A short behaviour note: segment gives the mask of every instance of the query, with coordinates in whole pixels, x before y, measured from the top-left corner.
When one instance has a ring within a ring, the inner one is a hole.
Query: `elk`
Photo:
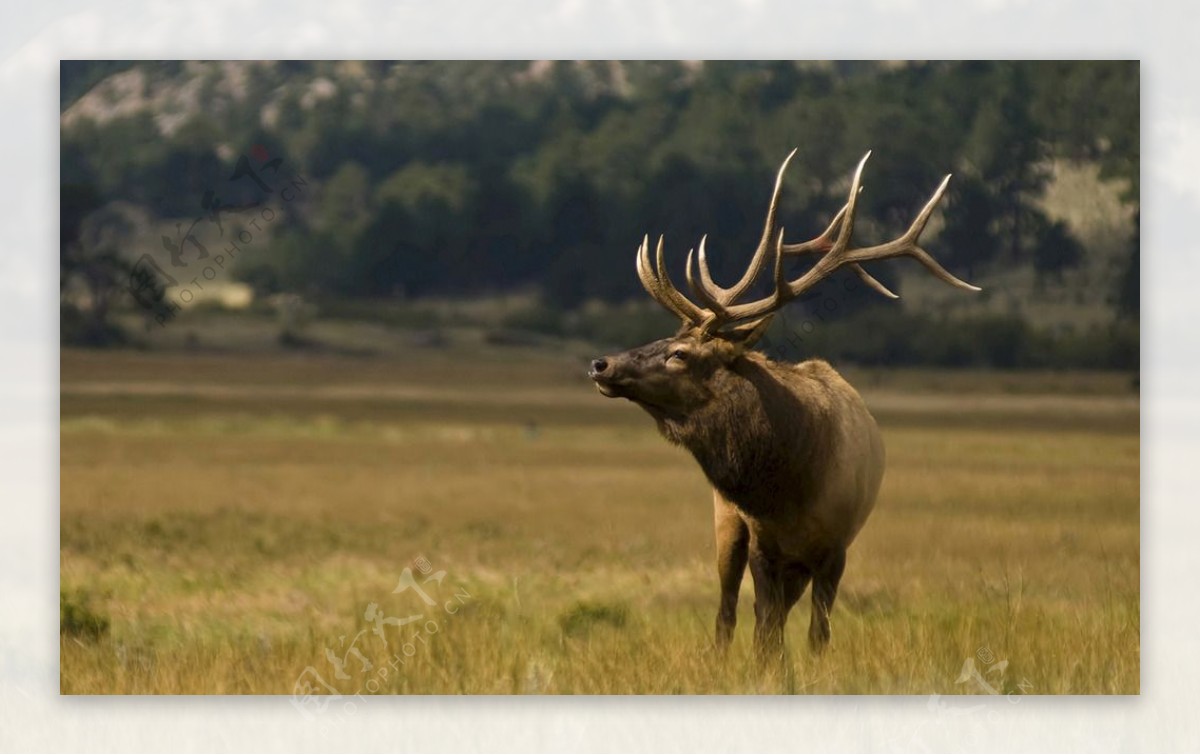
[[[704,237],[686,260],[686,279],[693,299],[678,291],[667,272],[662,235],[652,263],[648,235],[637,250],[636,266],[641,283],[649,295],[683,322],[674,335],[619,354],[593,359],[588,373],[601,395],[632,400],[655,420],[662,436],[691,452],[712,486],[720,599],[716,620],[716,647],[724,652],[733,637],[739,591],[747,563],[753,579],[755,619],[754,644],[760,659],[783,652],[783,632],[789,612],[812,582],[809,645],[815,653],[823,650],[830,640],[830,614],[845,567],[847,550],[873,509],[884,473],[885,453],[880,430],[861,396],[825,360],[811,359],[796,364],[773,361],[753,349],[777,311],[840,268],[848,267],[870,288],[890,298],[899,298],[862,268],[862,263],[904,256],[913,258],[944,282],[967,291],[981,290],[951,275],[918,245],[919,237],[949,183],[948,174],[904,234],[886,243],[854,249],[851,244],[862,172],[870,152],[857,164],[847,201],[822,234],[802,243],[787,244],[776,219],[782,183],[794,149],[779,168],[760,241],[742,278],[726,289],[711,279]],[[765,298],[740,302],[767,266],[773,269],[774,288]],[[820,254],[809,270],[791,281],[784,273],[785,259]]]

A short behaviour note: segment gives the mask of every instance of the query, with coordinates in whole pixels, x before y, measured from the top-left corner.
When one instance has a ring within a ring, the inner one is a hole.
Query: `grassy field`
[[[832,647],[819,659],[806,652],[807,596],[788,623],[786,663],[760,671],[751,658],[752,598],[747,575],[734,650],[724,662],[713,658],[710,641],[717,598],[709,490],[691,458],[659,438],[650,420],[630,404],[601,399],[586,382],[580,360],[497,347],[477,350],[417,350],[401,358],[63,351],[61,414],[61,688],[64,693],[649,693],[936,693],[1131,694],[1139,692],[1139,447],[1137,398],[1124,376],[1019,376],[852,373],[884,429],[890,460],[878,509],[853,548],[834,615]]]

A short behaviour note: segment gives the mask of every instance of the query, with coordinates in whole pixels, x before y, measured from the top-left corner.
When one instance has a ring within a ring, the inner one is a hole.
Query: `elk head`
[[[792,150],[779,169],[761,238],[747,270],[736,284],[724,289],[712,280],[706,256],[706,238],[701,239],[696,256],[689,250],[686,266],[687,282],[695,301],[685,296],[672,284],[664,260],[664,241],[660,235],[653,262],[647,236],[637,251],[637,271],[643,287],[659,303],[682,320],[682,326],[674,336],[592,362],[589,375],[604,396],[629,398],[661,421],[685,418],[721,394],[722,382],[731,378],[731,371],[767,329],[775,312],[845,265],[871,288],[888,298],[899,298],[863,269],[860,263],[902,256],[913,257],[939,279],[970,292],[981,290],[953,276],[917,245],[919,237],[948,184],[948,174],[905,233],[893,240],[876,246],[851,248],[851,241],[862,172],[870,152],[857,164],[848,200],[821,235],[803,243],[785,244],[783,228],[777,228],[776,217],[784,173],[797,150]],[[764,298],[738,303],[768,265],[773,268],[774,292]],[[821,255],[810,269],[795,280],[787,280],[782,266],[786,257]]]

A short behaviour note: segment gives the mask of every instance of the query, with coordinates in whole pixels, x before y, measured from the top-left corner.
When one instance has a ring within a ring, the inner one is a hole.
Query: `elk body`
[[[821,651],[830,639],[830,615],[846,563],[847,549],[872,512],[883,476],[885,455],[879,428],[860,395],[826,362],[815,359],[795,364],[775,362],[751,349],[767,328],[775,312],[839,268],[847,265],[870,287],[890,298],[897,297],[860,267],[860,263],[906,255],[919,261],[935,276],[964,290],[980,290],[952,276],[918,246],[919,236],[948,184],[948,175],[905,234],[884,244],[859,249],[850,246],[862,171],[870,152],[857,166],[848,201],[822,234],[804,243],[787,244],[775,220],[783,178],[794,150],[779,169],[761,240],[743,277],[730,288],[719,287],[710,276],[703,238],[696,258],[689,252],[685,271],[694,300],[682,295],[667,274],[661,237],[652,263],[648,237],[637,251],[637,271],[647,293],[683,321],[674,335],[619,354],[593,360],[589,374],[602,395],[629,399],[649,413],[666,439],[691,451],[713,488],[717,565],[721,595],[716,621],[716,644],[724,650],[732,639],[740,586],[748,564],[752,575],[755,599],[755,645],[761,656],[780,652],[787,615],[812,582],[809,646]],[[773,268],[774,290],[763,299],[739,302],[768,265]],[[808,272],[789,281],[782,270],[785,257],[821,254]]]

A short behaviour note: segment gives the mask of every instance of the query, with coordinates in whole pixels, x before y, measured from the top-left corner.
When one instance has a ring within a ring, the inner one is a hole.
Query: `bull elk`
[[[729,289],[715,284],[710,274],[704,239],[686,261],[686,277],[693,299],[679,292],[668,275],[661,236],[652,262],[648,236],[638,247],[636,267],[642,284],[651,297],[683,321],[674,336],[592,361],[589,376],[603,396],[630,399],[652,416],[664,438],[691,451],[713,488],[717,565],[721,595],[716,620],[716,646],[723,651],[729,645],[736,622],[738,595],[747,562],[753,578],[756,622],[754,644],[761,658],[782,652],[786,616],[812,581],[809,645],[819,653],[830,640],[830,614],[845,567],[847,549],[873,510],[884,472],[885,452],[879,428],[860,395],[824,360],[812,359],[795,364],[776,362],[752,349],[779,309],[840,268],[849,266],[869,287],[889,298],[898,297],[861,267],[861,263],[903,256],[913,257],[941,281],[969,291],[981,290],[951,275],[918,245],[919,237],[948,184],[948,174],[904,234],[877,246],[851,248],[861,174],[870,152],[857,165],[847,201],[822,234],[804,243],[787,244],[776,219],[782,183],[793,149],[779,169],[760,241],[743,276]],[[773,267],[774,292],[758,300],[739,302],[767,266]],[[821,255],[807,272],[790,281],[784,273],[785,258]]]

